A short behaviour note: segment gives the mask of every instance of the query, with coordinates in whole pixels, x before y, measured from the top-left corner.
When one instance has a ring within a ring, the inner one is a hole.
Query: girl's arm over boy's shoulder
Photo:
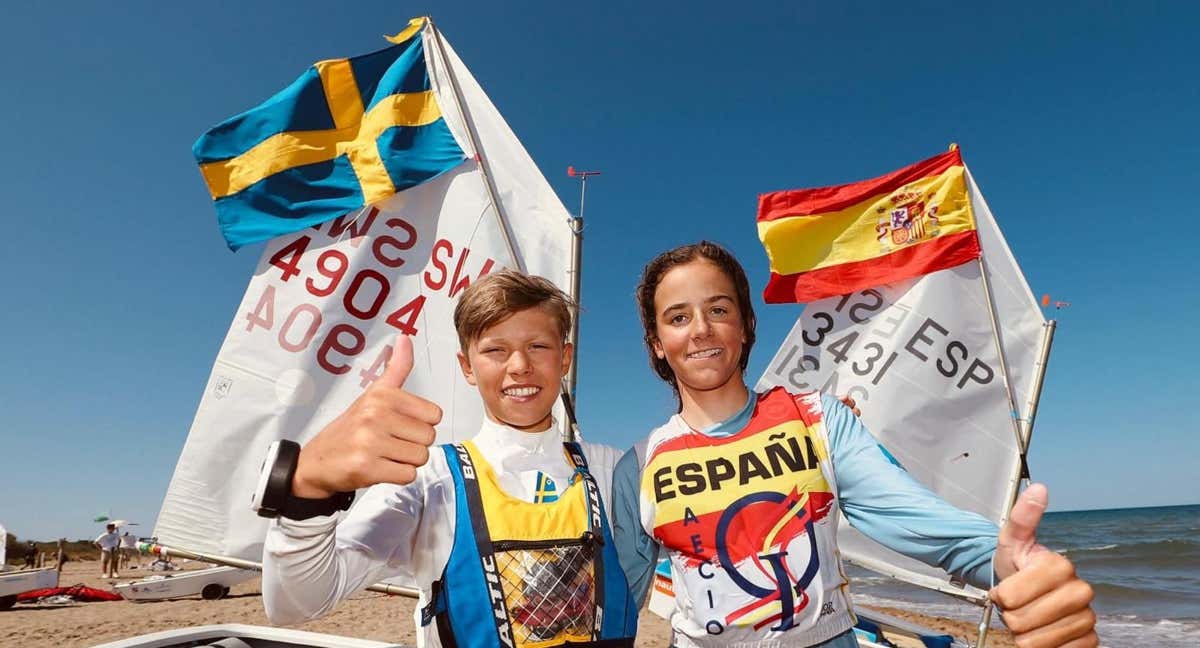
[[[992,585],[992,556],[996,550],[997,526],[982,516],[954,507],[919,483],[885,454],[877,441],[850,409],[833,396],[822,395],[825,426],[831,443],[831,451],[841,507],[850,523],[865,535],[898,552],[931,565],[937,565],[978,588],[987,589]]]
[[[640,507],[640,480],[643,460],[636,446],[626,452],[617,464],[613,480],[613,529],[620,562],[629,586],[630,598],[640,606],[649,590],[652,580],[658,554],[658,544],[646,532],[641,522]],[[640,444],[644,452],[645,441]]]

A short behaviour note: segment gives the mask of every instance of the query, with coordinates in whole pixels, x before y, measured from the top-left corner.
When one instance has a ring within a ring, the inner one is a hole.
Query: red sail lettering
[[[431,262],[438,271],[439,278],[435,280],[429,270],[424,273],[425,284],[432,290],[439,290],[445,285],[447,278],[447,267],[443,257],[448,257],[453,255],[453,245],[445,239],[439,239],[434,245],[431,255]]]
[[[399,255],[386,255],[387,248],[394,248],[400,251],[410,250],[417,242],[417,233],[415,228],[409,223],[399,218],[389,218],[385,224],[389,227],[402,229],[406,237],[402,240],[392,236],[382,235],[375,237],[372,244],[372,250],[377,261],[390,268],[400,268],[406,260]]]

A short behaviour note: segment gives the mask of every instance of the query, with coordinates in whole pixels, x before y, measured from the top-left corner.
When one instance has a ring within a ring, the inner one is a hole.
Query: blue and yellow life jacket
[[[453,546],[443,576],[433,584],[431,600],[422,613],[423,626],[435,621],[442,646],[468,648],[548,648],[559,646],[632,647],[637,623],[636,606],[630,598],[597,486],[578,444],[564,443],[565,452],[575,466],[575,478],[553,503],[530,503],[504,493],[492,469],[472,442],[442,446],[454,483],[456,503]]]

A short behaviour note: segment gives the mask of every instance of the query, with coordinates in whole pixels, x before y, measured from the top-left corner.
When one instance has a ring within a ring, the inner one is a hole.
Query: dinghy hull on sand
[[[98,645],[93,648],[201,648],[205,647],[220,648],[406,648],[398,644],[393,644],[370,640],[351,638],[289,629],[236,624],[221,624],[177,629],[148,634]]]
[[[887,646],[930,648],[970,648],[967,644],[950,636],[911,622],[874,610],[855,610],[858,621],[855,630],[861,648],[883,648]]]
[[[0,610],[10,609],[16,602],[18,595],[24,592],[40,589],[58,587],[59,575],[56,569],[52,568],[37,569],[0,572]]]
[[[222,598],[227,594],[230,587],[258,576],[256,571],[233,567],[223,566],[206,569],[168,574],[116,585],[113,589],[127,600],[138,602],[198,596],[211,600]]]

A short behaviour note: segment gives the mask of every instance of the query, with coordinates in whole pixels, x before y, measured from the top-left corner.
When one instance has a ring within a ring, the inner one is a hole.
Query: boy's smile
[[[551,422],[551,410],[558,396],[562,379],[566,374],[572,359],[572,346],[563,341],[563,334],[555,318],[544,308],[532,307],[517,312],[485,330],[469,344],[467,355],[458,354],[461,367],[468,383],[477,387],[490,420],[524,431],[539,432],[549,429]]]
[[[521,402],[525,402],[532,399],[542,388],[531,385],[514,385],[516,386],[506,387],[502,391],[505,397]]]

